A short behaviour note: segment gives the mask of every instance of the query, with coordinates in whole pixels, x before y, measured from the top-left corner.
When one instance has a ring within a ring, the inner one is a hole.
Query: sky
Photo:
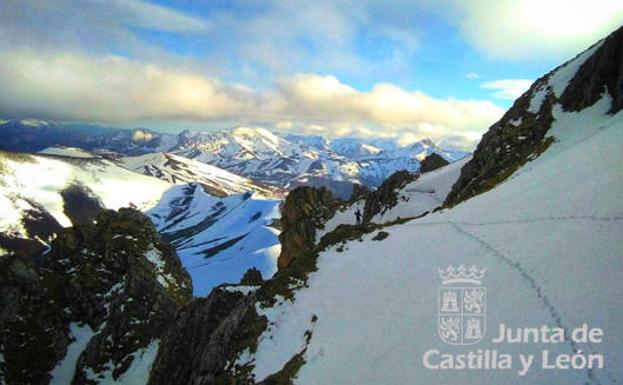
[[[333,137],[392,138],[403,144],[427,138],[459,148],[472,149],[480,137],[537,78],[576,55],[623,24],[623,2],[608,0],[579,1],[575,0],[280,0],[1,0],[0,5],[0,117],[16,119],[31,118],[86,122],[122,127],[144,127],[171,132],[187,129],[210,130],[242,125]]]

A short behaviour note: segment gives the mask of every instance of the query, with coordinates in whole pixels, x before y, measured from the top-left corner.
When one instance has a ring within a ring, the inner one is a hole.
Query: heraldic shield
[[[442,285],[438,290],[438,335],[444,342],[454,345],[469,345],[474,344],[482,340],[486,333],[486,289],[481,285],[485,270],[480,270],[473,266],[468,269],[462,265],[457,268],[449,266],[445,269],[439,269],[439,275],[442,281]]]

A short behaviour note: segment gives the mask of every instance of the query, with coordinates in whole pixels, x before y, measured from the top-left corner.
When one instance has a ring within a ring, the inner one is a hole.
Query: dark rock
[[[420,172],[423,173],[429,172],[445,166],[450,163],[445,159],[436,153],[432,153],[423,159],[420,164]]]
[[[550,142],[545,139],[545,135],[551,126],[553,120],[552,113],[552,108],[555,98],[551,89],[544,99],[540,109],[536,114],[528,111],[531,99],[536,90],[544,86],[548,75],[534,82],[529,90],[516,100],[510,110],[498,122],[491,126],[478,145],[471,160],[462,168],[460,176],[447,197],[444,206],[452,206],[462,201],[487,191],[503,181],[528,160],[537,156],[546,149]]]
[[[138,211],[130,208],[113,211],[104,211],[97,218],[96,225],[79,227],[60,235],[58,241],[53,244],[48,266],[60,273],[66,274],[68,280],[64,293],[73,315],[100,331],[89,343],[79,360],[73,385],[88,383],[85,373],[88,369],[96,373],[106,370],[107,363],[114,365],[113,378],[126,371],[132,361],[131,353],[148,346],[151,341],[160,337],[179,309],[189,301],[192,293],[190,277],[183,268],[173,249],[160,241],[154,227],[148,219]],[[66,270],[64,264],[60,264],[60,255],[70,260],[71,272]]]
[[[248,285],[253,286],[260,285],[263,281],[262,275],[260,271],[258,269],[254,268],[250,268],[250,269],[246,271],[242,278],[240,282],[241,285]]]
[[[389,236],[389,233],[385,231],[380,231],[371,239],[374,241],[381,241],[385,239]]]
[[[601,98],[602,94],[606,89],[613,99],[610,113],[614,114],[623,109],[623,26],[606,38],[598,49],[580,67],[561,96],[560,102],[566,111],[579,111],[592,105]]]
[[[350,203],[353,203],[368,196],[371,192],[371,190],[367,187],[363,185],[358,184],[354,184],[353,187],[353,191],[351,196],[349,200]]]
[[[324,226],[324,223],[334,215],[336,207],[336,203],[329,190],[324,188],[304,187],[299,187],[289,193],[281,209],[281,223],[283,230],[279,236],[280,241],[282,246],[281,253],[278,259],[278,268],[282,269],[289,265],[294,257],[305,250],[309,250],[314,247],[315,241],[316,231]]]
[[[363,222],[365,223],[370,222],[374,216],[387,210],[395,206],[398,202],[398,195],[400,190],[410,183],[416,180],[418,176],[418,174],[402,170],[393,174],[376,190],[368,194],[364,205]]]
[[[63,310],[64,305],[58,292],[61,288],[62,279],[51,273],[38,269],[30,260],[19,255],[12,255],[0,258],[0,341],[0,352],[4,358],[4,362],[0,362],[0,383],[11,385],[24,384],[41,385],[49,383],[51,378],[49,374],[59,360],[64,357],[69,342],[68,331],[69,319]]]
[[[98,215],[96,222],[61,230],[38,267],[16,254],[0,259],[0,302],[3,310],[0,316],[0,349],[7,363],[0,365],[0,379],[9,384],[45,384],[49,382],[49,373],[59,360],[64,357],[69,341],[69,322],[85,323],[98,332],[90,341],[78,361],[75,376],[72,381],[73,385],[90,383],[85,374],[87,369],[97,373],[108,370],[107,364],[112,364],[114,379],[126,371],[133,359],[131,354],[162,335],[179,310],[190,301],[192,292],[190,278],[173,249],[160,241],[154,227],[144,215],[134,209],[122,209],[118,212],[104,211]]]
[[[233,382],[231,375],[235,354],[248,344],[253,345],[266,326],[266,319],[257,315],[254,305],[255,299],[254,295],[247,296],[215,288],[207,298],[197,298],[177,316],[162,338],[157,356],[152,369],[149,385],[191,384],[202,385],[223,383],[232,384],[242,382]]]
[[[92,223],[100,212],[103,211],[103,207],[95,195],[85,186],[78,184],[72,184],[61,191],[60,193],[63,199],[64,206],[63,207],[65,215],[70,219],[73,225],[78,225],[88,223]]]

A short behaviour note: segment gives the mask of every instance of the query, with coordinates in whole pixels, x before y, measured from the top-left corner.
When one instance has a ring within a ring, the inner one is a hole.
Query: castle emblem
[[[486,333],[486,290],[482,285],[485,269],[480,270],[474,266],[467,268],[461,264],[457,269],[452,266],[437,270],[442,281],[442,285],[438,290],[438,335],[444,342],[454,345],[470,345],[479,342]]]

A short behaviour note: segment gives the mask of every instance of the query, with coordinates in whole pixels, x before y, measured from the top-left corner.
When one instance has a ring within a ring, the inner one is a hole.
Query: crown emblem
[[[486,269],[479,269],[473,265],[469,268],[466,268],[463,264],[456,268],[450,265],[445,269],[438,269],[439,276],[442,280],[442,284],[447,285],[445,284],[467,283],[480,285],[486,271]]]

